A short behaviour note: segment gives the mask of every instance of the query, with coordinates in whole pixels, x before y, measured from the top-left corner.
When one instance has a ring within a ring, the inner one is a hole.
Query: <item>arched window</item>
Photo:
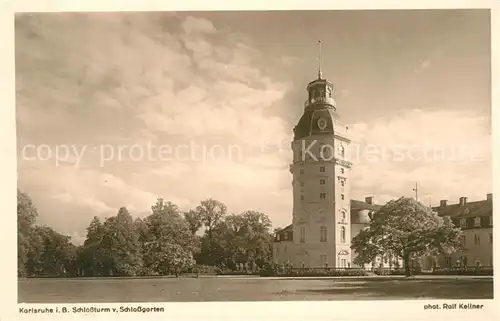
[[[327,87],[327,93],[329,98],[332,98],[332,88],[331,87]]]
[[[340,209],[340,222],[345,223],[346,221],[347,216],[346,212],[347,213],[345,209]]]
[[[345,157],[345,148],[341,143],[338,148],[338,151],[339,155],[343,157],[344,155]]]
[[[326,226],[321,226],[320,229],[320,242],[327,242],[327,230]]]
[[[341,233],[341,243],[345,243],[346,241],[346,232],[345,227],[342,226],[340,230],[341,231],[340,235]]]

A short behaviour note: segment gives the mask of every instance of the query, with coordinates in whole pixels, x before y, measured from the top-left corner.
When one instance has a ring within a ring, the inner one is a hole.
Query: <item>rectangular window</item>
[[[341,199],[344,200],[344,194],[341,194]]]
[[[481,219],[480,217],[476,217],[474,220],[474,226],[476,227],[480,227],[481,225]]]
[[[326,193],[320,193],[320,199],[322,200],[326,199]]]
[[[493,226],[493,223],[492,216],[489,216],[489,226]]]
[[[326,171],[325,166],[321,166],[320,168],[320,172],[324,173]]]
[[[323,263],[327,261],[327,255],[320,255],[320,259]]]
[[[465,228],[466,226],[466,220],[465,218],[461,218],[460,221],[460,226],[461,228]]]
[[[320,229],[320,242],[327,242],[327,231],[326,226],[321,226]]]
[[[462,235],[460,239],[461,245],[465,247],[466,245],[466,236],[464,235]]]
[[[302,181],[300,184],[300,187],[304,187],[304,183]]]
[[[474,241],[476,245],[480,244],[480,239],[479,235],[475,235],[475,241]]]
[[[304,173],[304,169],[300,169],[300,175],[303,175]]]
[[[305,227],[301,227],[300,230],[300,242],[303,243],[305,242]]]
[[[321,179],[320,181],[320,185],[325,185],[326,181],[327,180]]]
[[[489,235],[489,241],[491,245],[493,242],[493,235],[491,232]]]
[[[304,195],[300,195],[300,200],[304,200]]]

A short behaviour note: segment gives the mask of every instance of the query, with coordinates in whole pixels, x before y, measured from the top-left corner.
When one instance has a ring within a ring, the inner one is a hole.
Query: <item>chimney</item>
[[[486,196],[487,200],[488,201],[492,201],[492,193],[488,193]]]
[[[365,197],[365,203],[372,205],[374,204],[374,197],[372,196],[368,196],[370,197]]]
[[[467,197],[460,197],[459,201],[460,205],[460,206],[464,206],[467,202]]]
[[[440,207],[443,208],[447,206],[447,200],[441,200],[440,203]]]

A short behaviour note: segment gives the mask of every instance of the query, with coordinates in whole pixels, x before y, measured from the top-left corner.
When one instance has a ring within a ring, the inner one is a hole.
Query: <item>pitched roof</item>
[[[438,213],[439,216],[449,216],[453,218],[457,217],[466,218],[475,217],[488,216],[492,215],[493,209],[492,202],[488,200],[482,200],[480,201],[468,202],[464,205],[456,204],[447,205],[442,207],[438,206],[431,208]]]
[[[382,206],[383,205],[374,204],[370,204],[362,201],[356,200],[351,200],[350,203],[351,207],[351,211],[357,211],[366,209],[373,210],[379,210]]]

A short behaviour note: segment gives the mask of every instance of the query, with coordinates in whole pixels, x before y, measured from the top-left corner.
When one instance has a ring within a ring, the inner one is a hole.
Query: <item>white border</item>
[[[499,67],[500,1],[465,1],[408,1],[392,0],[336,1],[333,5],[331,0],[305,1],[293,0],[272,1],[267,0],[239,1],[202,0],[178,1],[126,0],[118,1],[106,0],[64,1],[48,0],[18,1],[0,0],[0,58],[0,136],[3,141],[0,151],[1,184],[0,202],[3,214],[0,237],[2,248],[3,261],[0,265],[0,320],[10,320],[24,317],[18,313],[17,294],[17,255],[16,246],[17,240],[16,205],[16,140],[15,121],[14,12],[87,11],[103,11],[222,10],[255,10],[354,9],[422,9],[455,8],[492,8],[492,102],[493,108],[492,119],[499,121],[500,84]],[[155,319],[197,320],[220,319],[254,320],[261,319],[312,320],[321,319],[388,320],[419,319],[433,317],[457,320],[468,320],[473,319],[489,320],[500,319],[498,313],[494,318],[495,302],[486,300],[473,302],[485,304],[485,308],[479,312],[458,310],[451,312],[423,310],[424,303],[443,303],[443,300],[408,300],[396,301],[270,302],[171,303],[150,304],[165,307],[165,313],[129,314],[125,315],[103,314],[91,315],[95,318],[109,319],[113,317],[136,319],[140,316]],[[493,125],[493,172],[495,178],[499,173],[498,143],[500,132]],[[494,180],[494,190],[495,204],[500,204],[500,191],[498,181]],[[86,306],[118,307],[125,304],[90,304]],[[500,259],[495,254],[495,275],[499,273]],[[54,318],[55,315],[30,315],[38,319]],[[28,307],[62,306],[32,304]],[[496,240],[499,227],[496,223],[494,230]],[[70,315],[75,318],[86,315]],[[495,281],[495,291],[499,287]]]

